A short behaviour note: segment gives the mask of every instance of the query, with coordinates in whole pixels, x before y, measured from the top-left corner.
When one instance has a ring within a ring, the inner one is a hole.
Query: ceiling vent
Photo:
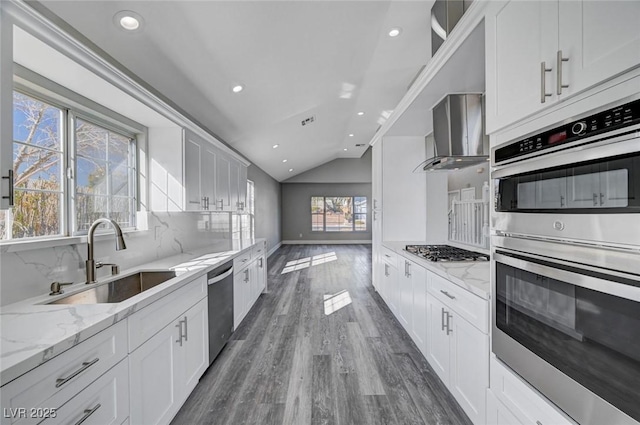
[[[304,119],[301,121],[301,125],[304,126],[308,125],[314,122],[315,120],[315,115]]]

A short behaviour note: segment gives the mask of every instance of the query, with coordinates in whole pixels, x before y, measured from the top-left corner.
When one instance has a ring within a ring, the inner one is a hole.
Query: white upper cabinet
[[[640,20],[640,1],[577,1],[571,0],[549,1],[512,1],[497,4],[488,13],[485,23],[486,36],[487,114],[487,134],[516,122],[546,107],[640,65],[640,32],[637,27]]]
[[[231,163],[229,158],[224,155],[219,155],[216,161],[216,180],[215,184],[216,188],[216,204],[214,209],[219,210],[229,210],[231,203],[230,178],[230,173]]]
[[[12,154],[13,150],[12,101],[13,73],[13,38],[12,36],[13,26],[8,16],[3,9],[0,8],[0,153],[0,175],[3,177],[0,180],[0,210],[5,209],[9,207],[13,189],[9,176],[13,169],[13,158]]]
[[[190,134],[184,140],[184,158],[185,206],[185,210],[190,211],[203,209],[202,198],[202,188],[201,184],[202,174],[201,159],[203,148],[200,143],[192,138]]]

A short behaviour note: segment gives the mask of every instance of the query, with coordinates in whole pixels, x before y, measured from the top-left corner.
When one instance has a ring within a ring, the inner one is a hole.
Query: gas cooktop
[[[424,258],[431,261],[451,262],[466,261],[489,261],[489,255],[445,245],[406,245],[405,250],[413,254]]]

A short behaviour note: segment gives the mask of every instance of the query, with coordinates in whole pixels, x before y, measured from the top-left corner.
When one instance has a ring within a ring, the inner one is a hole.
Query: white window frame
[[[311,210],[311,232],[316,233],[320,233],[320,232],[333,234],[344,233],[363,233],[369,231],[368,218],[369,213],[368,210],[369,197],[362,195],[335,195],[327,196],[315,195],[310,197],[312,202],[313,198],[323,198],[323,210],[322,214],[318,213],[313,213]],[[355,212],[351,211],[354,217],[352,220],[352,226],[351,230],[327,231],[326,220],[326,198],[352,198],[352,209],[355,209],[355,198],[365,198],[367,205],[367,211],[365,214],[365,230],[357,230],[355,226]],[[322,215],[322,230],[314,230],[313,215]],[[311,202],[309,204],[311,209]]]

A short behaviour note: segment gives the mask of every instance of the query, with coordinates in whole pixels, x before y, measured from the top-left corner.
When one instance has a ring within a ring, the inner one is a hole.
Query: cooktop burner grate
[[[405,250],[416,255],[435,262],[440,261],[444,262],[463,261],[489,261],[489,255],[445,245],[406,245]]]

